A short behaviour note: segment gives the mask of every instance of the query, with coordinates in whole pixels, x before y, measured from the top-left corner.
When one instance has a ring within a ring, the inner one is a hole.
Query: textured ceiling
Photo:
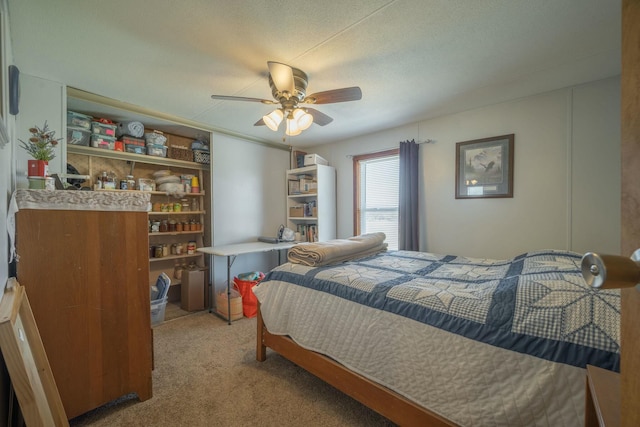
[[[359,85],[364,93],[361,101],[315,106],[335,120],[324,128],[314,124],[310,129],[286,141],[286,145],[305,146],[331,142],[454,112],[620,74],[620,0],[310,0],[237,1],[215,0],[58,0],[8,0],[14,59],[21,72],[58,81],[77,88],[271,142],[282,142],[283,133],[252,125],[274,108],[260,103],[211,100],[211,94],[272,98],[266,75],[268,60],[282,62],[304,70],[309,76],[308,93]]]

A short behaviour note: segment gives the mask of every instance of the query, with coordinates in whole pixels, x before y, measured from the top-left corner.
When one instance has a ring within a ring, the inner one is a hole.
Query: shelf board
[[[173,193],[161,191],[152,191],[132,190],[110,189],[98,189],[92,191],[103,192],[118,192],[122,191],[130,193],[141,193],[155,195],[163,196],[186,197],[191,197],[204,196],[205,192],[204,191],[197,193]]]
[[[151,237],[156,236],[168,236],[183,235],[192,234],[190,235],[197,234],[204,234],[204,230],[200,230],[196,231],[192,231],[172,232],[157,232],[149,233],[150,238]]]
[[[317,193],[313,192],[315,193],[309,193],[291,194],[287,196],[290,198],[300,198],[313,197],[317,197]]]
[[[164,195],[168,196],[185,197],[193,197],[204,196],[206,192],[202,191],[198,193],[173,193],[161,191],[146,191],[146,193],[148,193],[152,195]]]
[[[319,219],[316,217],[288,217],[288,220],[293,221],[299,220],[300,221],[316,221]]]
[[[168,256],[159,258],[149,258],[149,262],[156,262],[188,258],[194,258],[199,257],[204,255],[203,253],[199,252],[195,254],[168,255],[170,256]]]
[[[148,214],[151,215],[196,215],[205,214],[205,211],[180,211],[176,212],[176,211],[169,212],[153,211],[149,211]]]
[[[109,150],[91,147],[67,144],[67,152],[69,153],[120,160],[165,166],[207,171],[210,170],[210,165],[193,162],[154,156]]]

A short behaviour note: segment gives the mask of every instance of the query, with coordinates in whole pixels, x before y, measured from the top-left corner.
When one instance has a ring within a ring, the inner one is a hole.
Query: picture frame
[[[492,137],[460,142],[456,143],[456,185],[455,199],[492,198],[513,198],[514,142],[514,133]]]

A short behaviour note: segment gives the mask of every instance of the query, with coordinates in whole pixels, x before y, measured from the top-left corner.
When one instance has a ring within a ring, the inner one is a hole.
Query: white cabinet
[[[321,165],[315,165],[306,167],[288,170],[286,174],[287,188],[287,227],[300,234],[299,241],[324,241],[336,239],[336,172],[334,167]]]

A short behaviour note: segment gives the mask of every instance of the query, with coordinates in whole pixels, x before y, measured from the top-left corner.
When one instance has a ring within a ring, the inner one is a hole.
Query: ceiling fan
[[[290,136],[298,135],[304,130],[309,128],[313,122],[323,127],[333,121],[331,117],[313,108],[301,107],[300,104],[327,104],[359,100],[363,97],[360,87],[350,87],[325,91],[306,95],[308,80],[307,74],[301,70],[278,62],[268,61],[269,75],[269,82],[274,100],[246,97],[219,95],[211,95],[211,99],[241,101],[260,102],[264,104],[280,104],[280,106],[270,113],[264,116],[253,125],[256,126],[265,125],[275,132],[282,121],[286,118],[286,134]]]

